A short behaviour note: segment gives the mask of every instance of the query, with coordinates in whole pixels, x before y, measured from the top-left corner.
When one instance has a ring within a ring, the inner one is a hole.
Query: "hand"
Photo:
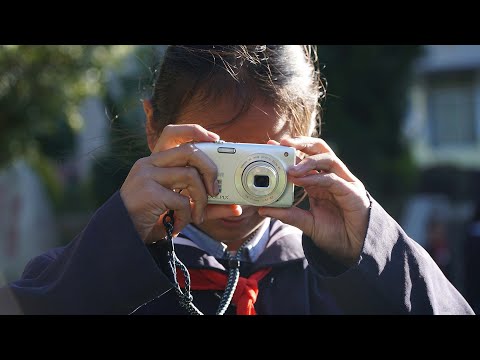
[[[280,144],[293,147],[308,156],[288,170],[288,178],[295,184],[304,188],[309,197],[310,207],[308,211],[295,207],[287,208],[259,208],[259,215],[272,217],[297,227],[313,240],[316,245],[346,265],[352,265],[358,260],[364,241],[368,225],[369,208],[370,204],[364,185],[355,177],[334,153],[324,140],[310,137],[296,137],[298,138],[283,139]],[[279,143],[269,139],[269,144],[279,144]]]
[[[206,154],[196,148],[190,141],[204,141],[211,142],[219,139],[218,135],[211,132],[198,125],[167,125],[161,134],[150,156],[137,160],[130,171],[120,190],[120,195],[131,218],[142,240],[146,243],[158,241],[166,235],[162,220],[168,210],[174,210],[174,227],[173,232],[175,237],[188,223],[193,222],[200,225],[204,220],[241,215],[241,207],[237,205],[207,205],[207,193],[212,196],[218,195],[217,171],[216,166]],[[183,194],[179,192],[185,190]]]

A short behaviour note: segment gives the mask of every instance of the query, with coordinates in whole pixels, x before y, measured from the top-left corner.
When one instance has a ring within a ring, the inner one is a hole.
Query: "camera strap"
[[[175,252],[173,240],[174,216],[174,210],[169,210],[162,220],[166,230],[167,254],[169,266],[172,272],[174,281],[173,286],[181,306],[185,308],[190,315],[204,315],[193,303],[193,297],[191,293],[191,286],[190,275],[187,268],[178,258]],[[229,269],[227,283],[226,287],[215,315],[223,315],[227,309],[231,302],[240,276],[240,260],[243,250],[253,237],[254,233],[249,239],[242,244],[234,255],[229,255],[228,264]],[[177,266],[183,274],[185,285],[183,291],[179,284],[176,275],[176,270]]]

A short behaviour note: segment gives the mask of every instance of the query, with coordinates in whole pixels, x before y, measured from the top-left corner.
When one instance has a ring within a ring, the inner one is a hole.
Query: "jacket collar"
[[[263,267],[278,266],[287,262],[296,261],[305,259],[302,244],[302,232],[298,229],[273,218],[269,227],[269,240],[263,252],[254,264],[253,268],[258,269]],[[188,240],[184,234],[179,236],[187,240],[176,241],[175,250],[180,260],[189,268],[207,268],[225,271],[225,267],[214,257],[202,250],[192,242]]]

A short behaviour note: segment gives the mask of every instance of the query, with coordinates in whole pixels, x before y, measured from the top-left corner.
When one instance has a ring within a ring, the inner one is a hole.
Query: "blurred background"
[[[328,83],[321,135],[384,208],[392,215],[412,238],[428,250],[441,269],[477,311],[480,311],[480,270],[475,259],[480,249],[480,45],[318,45],[320,68]],[[11,46],[0,46],[0,285],[18,278],[29,259],[52,247],[65,245],[81,231],[97,208],[118,190],[135,160],[148,154],[145,139],[144,118],[141,100],[149,96],[155,72],[165,46]]]

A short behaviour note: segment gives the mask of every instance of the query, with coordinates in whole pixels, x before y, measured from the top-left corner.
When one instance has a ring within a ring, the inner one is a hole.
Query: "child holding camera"
[[[326,93],[315,68],[310,48],[297,45],[274,45],[182,46],[168,47],[157,76],[152,97],[144,102],[148,143],[152,154],[136,162],[122,186],[94,215],[83,231],[67,246],[52,250],[32,260],[27,266],[21,279],[0,290],[0,309],[1,313],[120,314],[423,314],[473,314],[471,307],[447,279],[424,249],[409,237],[381,206],[368,193],[363,185],[315,132],[320,114],[319,101]],[[237,175],[235,166],[222,166],[222,161],[232,161],[244,146],[231,143],[255,144],[251,154],[264,154],[258,158],[246,154]],[[293,185],[304,190],[311,206],[308,210],[298,207],[299,199],[292,199]],[[291,157],[296,150],[299,159],[291,164],[283,164],[281,148]],[[226,148],[223,160],[214,156],[219,147]],[[209,150],[201,143],[214,143],[213,153]],[[170,234],[173,238],[173,248],[168,239]]]

